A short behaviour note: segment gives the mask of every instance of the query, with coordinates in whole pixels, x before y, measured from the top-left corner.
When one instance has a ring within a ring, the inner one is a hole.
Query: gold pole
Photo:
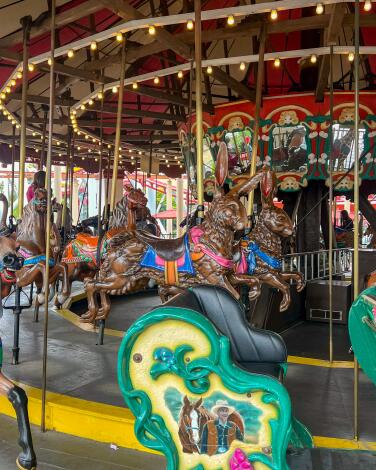
[[[355,24],[354,26],[355,40],[354,78],[355,84],[355,118],[354,123],[355,139],[354,144],[355,150],[354,173],[354,240],[353,263],[353,281],[354,299],[358,298],[359,292],[359,221],[358,217],[359,211],[359,32],[359,13],[359,0],[355,0]],[[359,390],[359,372],[358,361],[354,355],[354,439],[359,440],[359,427],[358,416],[359,402],[358,398]]]
[[[29,42],[31,22],[32,20],[31,16],[26,16],[21,19],[21,23],[23,30],[23,64],[22,87],[21,117],[20,144],[19,178],[19,189],[18,193],[19,207],[19,218],[22,218],[24,201],[24,182],[25,172],[26,150],[26,136],[27,114],[27,103],[28,81],[28,70],[29,48]]]
[[[68,200],[67,196],[68,184],[69,172],[70,164],[71,142],[71,136],[72,132],[71,129],[68,129],[67,144],[66,162],[65,171],[65,191],[64,195],[63,206],[62,223],[64,239],[64,243],[66,239],[66,231],[65,233],[66,221],[67,208]],[[70,115],[70,110],[68,110],[68,115]]]
[[[258,141],[260,122],[260,112],[262,100],[262,92],[264,76],[264,58],[265,50],[266,30],[264,22],[260,30],[259,49],[259,57],[257,71],[256,88],[255,111],[255,117],[253,131],[253,142],[251,158],[250,177],[254,176],[256,173],[256,166],[258,147]],[[248,215],[251,216],[253,212],[254,191],[249,193],[248,200]]]
[[[203,125],[202,102],[202,51],[201,28],[201,0],[194,0],[195,20],[195,80],[196,102],[196,148],[197,182],[198,210],[197,214],[198,222],[202,222],[204,215],[204,204],[203,181]]]
[[[15,151],[16,139],[15,137],[16,129],[17,128],[13,127],[12,144],[12,160],[11,175],[12,173],[11,180],[11,184],[10,205],[10,215],[13,216],[14,208],[14,203],[15,183]]]
[[[110,207],[111,213],[115,206],[116,187],[118,171],[119,156],[120,152],[119,149],[120,145],[121,131],[122,114],[123,102],[124,85],[125,73],[125,63],[126,53],[125,38],[123,35],[122,45],[121,66],[120,81],[118,101],[117,118],[116,127],[115,142],[115,146],[113,166],[113,173],[111,191]]]
[[[333,99],[334,101],[333,90],[333,44],[330,44],[330,131],[331,129],[330,138],[330,145],[328,166],[329,172],[329,206],[328,215],[329,245],[328,261],[329,265],[329,343],[329,359],[331,363],[333,360],[333,284],[333,230],[332,214],[333,210],[333,162],[332,158],[333,144],[333,110],[334,106]]]
[[[50,248],[51,228],[51,176],[52,154],[53,125],[55,102],[55,74],[54,69],[55,64],[54,60],[55,44],[55,26],[56,0],[51,0],[51,26],[50,30],[51,40],[51,51],[50,55],[51,59],[50,74],[50,88],[49,111],[48,136],[48,143],[46,167],[46,178],[47,202],[46,228],[45,237],[45,242],[46,252],[44,285],[45,305],[44,327],[43,344],[43,361],[42,384],[42,405],[41,428],[42,432],[46,432],[45,418],[47,375],[48,318],[49,310],[48,300],[49,296]]]

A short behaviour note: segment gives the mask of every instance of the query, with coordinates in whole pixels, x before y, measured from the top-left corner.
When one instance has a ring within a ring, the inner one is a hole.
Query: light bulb
[[[178,77],[178,78],[182,79],[183,77],[183,72],[181,71],[179,71],[177,75]]]
[[[9,144],[9,148],[12,148],[12,144]]]
[[[6,93],[10,93],[11,91],[11,89],[8,85],[5,89]]]
[[[317,61],[317,56],[314,54],[312,54],[310,58],[311,63],[315,64]]]
[[[113,86],[115,87],[112,87],[112,91],[113,93],[117,93],[118,89],[117,86]]]
[[[159,77],[155,77],[154,80],[154,84],[156,84],[156,85],[160,83],[160,81]]]
[[[116,41],[120,43],[123,41],[123,37],[122,32],[121,34],[120,32],[116,34]]]
[[[97,96],[98,99],[101,100],[102,100],[103,96],[102,92],[99,92]]]
[[[15,86],[16,84],[16,80],[12,79],[11,82],[11,86]]]
[[[324,13],[324,5],[322,3],[318,3],[316,6],[316,14],[320,15]]]
[[[245,63],[243,62],[241,62],[240,67],[239,65],[240,70],[244,71],[246,67]]]
[[[73,58],[74,56],[74,51],[73,49],[69,49],[67,53],[68,58]]]
[[[76,115],[77,113],[76,109],[75,111],[74,109],[72,112],[73,115]]]
[[[187,23],[186,27],[187,27],[188,30],[193,30],[194,28],[194,22],[192,20],[188,20]]]
[[[281,62],[279,58],[276,58],[274,61],[274,65],[276,68],[280,67]]]
[[[48,60],[48,65],[51,66],[52,64],[52,60],[50,57]]]
[[[138,83],[136,82],[135,82],[132,84],[132,88],[135,89],[139,88],[138,87]]]
[[[369,11],[372,9],[372,4],[371,0],[366,0],[364,4],[364,10],[368,12]]]
[[[233,15],[229,15],[231,16],[228,16],[227,20],[227,24],[230,26],[233,26],[235,24],[235,20]]]
[[[28,66],[28,70],[31,72],[33,72],[35,68],[34,64],[33,63],[29,63]]]
[[[86,133],[85,138],[86,141],[87,139],[88,141],[89,137]]]
[[[61,145],[60,141],[58,141],[56,142],[57,146],[60,146]]]
[[[272,9],[274,10],[271,10],[270,16],[271,20],[275,21],[275,19],[276,21],[278,17],[278,13],[276,9]]]
[[[211,66],[209,65],[207,68],[207,72],[208,74],[212,74],[213,70]]]
[[[156,31],[155,27],[152,25],[150,26],[149,27],[148,31],[150,35],[155,35]]]
[[[6,99],[6,95],[3,91],[0,95],[1,99]]]
[[[83,104],[81,104],[80,108],[81,110],[85,110],[85,105]]]
[[[93,51],[97,50],[97,45],[96,41],[92,41],[90,45],[90,49]]]
[[[352,52],[351,51],[348,55],[348,60],[351,62],[353,62],[355,57],[354,53]]]
[[[90,106],[94,104],[92,103],[94,103],[92,99],[89,99],[88,103]]]
[[[17,73],[17,79],[22,79],[22,73],[23,72],[19,71]]]

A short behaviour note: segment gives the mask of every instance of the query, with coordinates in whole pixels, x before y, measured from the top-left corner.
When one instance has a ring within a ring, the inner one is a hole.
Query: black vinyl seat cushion
[[[210,320],[220,332],[229,338],[231,344],[233,359],[242,367],[251,372],[279,377],[281,372],[281,364],[287,362],[287,350],[283,339],[276,333],[270,331],[252,328],[247,323],[244,310],[239,303],[226,289],[216,286],[206,286],[200,285],[188,289],[182,293],[175,296],[163,305],[170,306],[189,308],[202,314]]]

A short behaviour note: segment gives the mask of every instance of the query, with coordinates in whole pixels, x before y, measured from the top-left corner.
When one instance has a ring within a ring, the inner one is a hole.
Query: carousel
[[[3,27],[0,40],[0,292],[0,469],[46,469],[291,470],[376,469],[376,110],[375,7],[371,1],[209,1],[59,0],[1,4]]]

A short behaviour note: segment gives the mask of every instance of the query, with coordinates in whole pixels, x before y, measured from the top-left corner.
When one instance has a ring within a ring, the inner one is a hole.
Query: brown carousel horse
[[[25,206],[22,219],[17,225],[16,238],[19,247],[19,253],[24,259],[23,267],[17,272],[17,283],[19,287],[24,287],[35,281],[38,291],[37,302],[42,305],[45,300],[43,289],[45,276],[46,246],[45,236],[47,219],[46,215],[47,201],[47,190],[38,188],[35,192],[33,199]],[[51,227],[51,245],[49,279],[49,284],[53,286],[60,275],[63,279],[62,292],[57,296],[59,303],[63,303],[69,296],[70,292],[70,287],[68,281],[68,274],[66,265],[58,260],[61,247],[61,242],[60,235],[54,223]]]
[[[283,238],[292,236],[293,232],[293,224],[287,213],[282,209],[274,206],[273,199],[277,189],[275,173],[270,171],[264,171],[262,180],[260,184],[262,205],[262,209],[259,215],[255,226],[247,238],[242,241],[243,251],[241,261],[238,265],[236,271],[257,277],[261,283],[265,283],[281,291],[283,296],[280,306],[280,312],[284,311],[289,307],[291,300],[289,281],[293,280],[297,283],[297,292],[303,291],[305,285],[303,274],[299,272],[282,272],[282,242]],[[229,275],[230,281],[235,285],[241,284]]]
[[[228,273],[233,272],[234,236],[236,232],[244,230],[248,222],[246,210],[240,199],[241,194],[246,194],[257,186],[262,176],[258,174],[249,180],[235,187],[228,194],[216,193],[203,222],[191,236],[187,234],[177,239],[161,239],[145,232],[130,231],[118,234],[109,241],[106,254],[103,258],[97,279],[84,281],[88,299],[88,312],[81,317],[81,321],[88,322],[105,319],[110,311],[109,294],[118,295],[135,292],[146,287],[151,278],[167,292],[172,292],[175,286],[187,287],[197,284],[209,284],[223,286],[239,299],[238,294],[227,278]],[[259,280],[252,276],[233,273],[231,278],[237,282],[247,284],[250,288],[250,298],[255,298],[260,292]],[[97,307],[97,293],[101,296],[101,308]]]
[[[154,231],[158,234],[159,228],[156,221],[151,215],[149,210],[146,206],[148,201],[144,194],[140,189],[128,188],[127,193],[116,205],[112,214],[109,220],[109,229],[101,240],[100,255],[104,254],[108,244],[112,237],[124,231],[135,230],[136,226],[141,222],[154,227]],[[98,269],[97,264],[97,254],[99,237],[84,233],[79,233],[74,240],[67,244],[63,252],[62,261],[68,265],[68,276],[70,285],[75,281],[79,281],[83,282],[86,278],[93,278]]]
[[[29,470],[36,469],[37,462],[33,446],[27,407],[28,400],[26,394],[23,389],[17,386],[4,376],[1,371],[2,365],[2,343],[0,338],[0,395],[6,396],[12,405],[15,411],[19,430],[19,444],[21,448],[21,452],[17,459],[17,466],[22,470]],[[14,239],[6,237],[0,237],[0,266],[1,288],[1,298],[5,297],[10,293],[11,288],[15,281],[15,272],[21,268],[23,261],[24,260],[17,255],[18,245]]]

